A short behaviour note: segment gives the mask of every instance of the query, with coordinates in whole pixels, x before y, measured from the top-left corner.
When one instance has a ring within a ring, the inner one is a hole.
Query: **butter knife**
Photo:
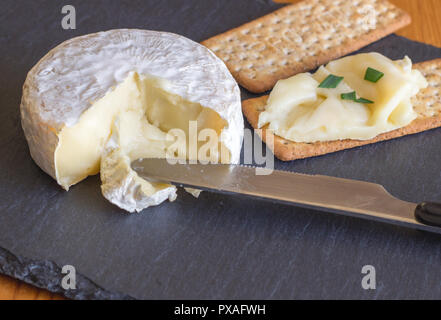
[[[242,165],[204,164],[171,164],[163,159],[139,159],[132,162],[131,167],[142,177],[150,181],[166,181],[179,186],[188,187],[209,191],[228,194],[238,194],[304,207],[317,209],[321,211],[330,212],[374,220],[431,232],[441,233],[441,203],[423,202],[419,204],[404,201],[396,198],[387,192],[383,186],[373,183],[355,180],[319,175],[309,175],[277,170],[268,175],[256,175],[256,168]]]

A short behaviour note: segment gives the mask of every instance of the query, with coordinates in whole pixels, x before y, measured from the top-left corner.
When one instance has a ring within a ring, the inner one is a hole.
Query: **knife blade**
[[[207,164],[170,164],[166,159],[139,159],[132,162],[131,167],[143,178],[152,182],[166,181],[179,186],[188,187],[209,191],[230,194],[238,194],[315,209],[389,223],[431,232],[441,233],[441,205],[434,203],[424,203],[418,204],[404,201],[396,198],[386,191],[384,187],[378,184],[355,180],[339,178],[321,175],[309,175],[285,171],[275,170],[270,175],[256,175],[256,168],[241,165]]]

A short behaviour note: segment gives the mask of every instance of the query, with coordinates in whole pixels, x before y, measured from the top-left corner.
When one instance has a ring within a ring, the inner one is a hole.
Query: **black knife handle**
[[[418,205],[415,210],[415,216],[417,220],[418,221],[424,224],[428,225],[441,227],[441,203],[427,202],[423,202]]]

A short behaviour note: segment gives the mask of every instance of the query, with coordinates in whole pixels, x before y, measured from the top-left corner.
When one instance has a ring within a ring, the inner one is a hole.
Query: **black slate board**
[[[441,298],[441,240],[439,236],[373,222],[260,201],[245,200],[239,197],[205,193],[197,200],[184,192],[180,193],[177,201],[149,209],[138,215],[125,215],[101,196],[98,176],[89,178],[66,193],[32,162],[20,124],[19,106],[22,86],[27,72],[49,49],[66,39],[87,33],[116,28],[139,28],[171,31],[200,41],[281,7],[268,0],[233,0],[117,1],[113,0],[69,1],[77,9],[77,30],[64,31],[61,27],[61,2],[54,1],[3,0],[0,15],[0,154],[0,248],[0,272],[7,274],[53,291],[60,291],[60,267],[67,264],[74,265],[79,275],[77,290],[63,292],[69,297],[82,298],[286,298]],[[317,173],[372,181],[383,184],[392,194],[409,201],[441,200],[441,129],[435,129],[424,133],[311,159],[285,163],[276,162],[276,168],[308,173]],[[401,58],[406,52],[415,62],[441,57],[440,49],[392,35],[370,46],[362,51],[379,51],[393,58]],[[375,266],[377,273],[377,290],[366,291],[361,288],[361,267],[368,264]],[[248,92],[243,91],[243,98],[252,97]]]

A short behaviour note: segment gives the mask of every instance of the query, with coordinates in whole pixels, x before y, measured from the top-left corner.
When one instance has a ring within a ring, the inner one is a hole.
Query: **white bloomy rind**
[[[240,104],[240,91],[235,81],[222,61],[205,47],[184,37],[171,33],[129,29],[119,29],[87,35],[66,41],[53,49],[36,64],[29,73],[24,85],[21,106],[22,125],[29,145],[31,156],[40,167],[66,189],[83,179],[88,175],[96,173],[91,171],[74,181],[60,177],[58,173],[56,154],[62,130],[76,125],[85,112],[92,109],[93,104],[101,99],[120,84],[132,73],[165,79],[168,86],[166,91],[213,110],[227,123],[220,135],[222,143],[230,150],[232,164],[239,161],[243,132],[243,120]],[[173,198],[174,188],[162,190],[157,199],[142,200],[147,203],[157,204],[167,198]],[[110,124],[109,133],[97,148],[101,155],[110,136]],[[137,211],[146,206],[133,206]],[[95,134],[91,129],[90,136]]]

